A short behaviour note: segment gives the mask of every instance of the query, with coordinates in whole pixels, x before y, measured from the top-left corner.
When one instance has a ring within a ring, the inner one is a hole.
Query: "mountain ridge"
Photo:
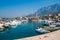
[[[60,3],[56,3],[56,4],[45,7],[39,9],[33,14],[28,15],[27,17],[32,16],[36,16],[37,13],[37,16],[49,14],[56,14],[60,13]]]

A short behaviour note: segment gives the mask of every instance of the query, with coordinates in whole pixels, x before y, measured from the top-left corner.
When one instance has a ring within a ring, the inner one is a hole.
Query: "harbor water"
[[[0,32],[0,40],[12,40],[20,38],[33,37],[31,36],[41,35],[39,33],[35,32],[35,30],[39,25],[40,27],[40,23],[36,22],[24,22],[26,23],[21,23],[23,24],[19,25],[15,28],[13,28],[14,26],[6,31],[4,32]]]

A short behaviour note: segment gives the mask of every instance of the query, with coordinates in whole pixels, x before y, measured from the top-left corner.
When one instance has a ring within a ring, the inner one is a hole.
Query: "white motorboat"
[[[10,20],[10,25],[12,25],[12,26],[21,24],[21,21],[15,20],[11,21]]]
[[[22,17],[20,18],[21,22],[28,22],[28,18],[26,17]]]
[[[21,20],[21,22],[28,22],[28,20]]]
[[[55,24],[51,24],[51,25],[48,26],[50,27],[56,27],[56,25]]]
[[[55,23],[59,25],[60,25],[60,22]]]
[[[42,28],[39,28],[35,30],[38,32],[41,33],[47,33],[51,32]]]
[[[58,23],[54,28],[54,29],[59,30],[60,29],[60,25]]]
[[[10,22],[6,22],[5,24],[10,25],[11,23]]]
[[[39,19],[38,22],[42,24],[45,24],[46,23],[45,20]]]
[[[16,28],[18,24],[19,26],[22,22],[19,20],[14,20],[12,21],[4,23],[7,25],[10,25],[11,27]]]
[[[49,20],[48,19],[48,23],[55,23],[55,21]]]
[[[44,22],[45,21],[41,19],[37,20],[40,22]]]

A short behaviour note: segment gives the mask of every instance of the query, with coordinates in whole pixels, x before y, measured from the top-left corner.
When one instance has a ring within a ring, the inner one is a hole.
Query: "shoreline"
[[[17,40],[60,40],[60,30],[59,30],[49,33],[41,35],[30,37],[19,39],[14,39]]]

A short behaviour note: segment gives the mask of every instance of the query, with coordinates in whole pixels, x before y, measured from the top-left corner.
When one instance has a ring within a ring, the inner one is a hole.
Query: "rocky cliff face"
[[[51,14],[55,14],[60,13],[60,3],[59,3],[45,7],[39,9],[33,14],[27,16],[33,16],[31,15],[35,16],[36,14],[40,16],[41,15]]]

